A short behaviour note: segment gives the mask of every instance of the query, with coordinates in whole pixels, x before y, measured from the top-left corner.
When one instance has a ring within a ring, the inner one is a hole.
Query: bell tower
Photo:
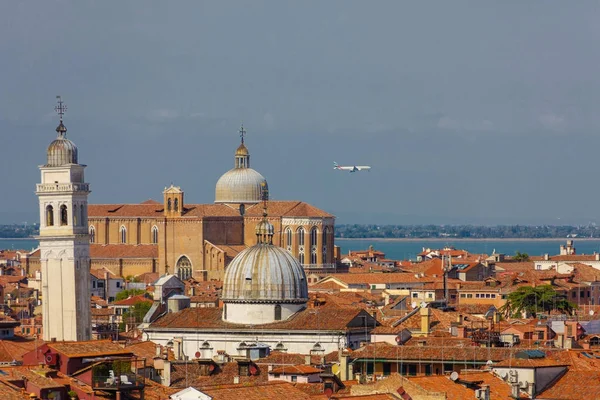
[[[89,193],[89,184],[85,183],[84,170],[86,166],[78,163],[78,153],[76,145],[65,137],[67,130],[63,122],[63,117],[66,107],[58,95],[58,104],[55,108],[60,117],[60,123],[56,129],[57,137],[47,148],[47,164],[39,166],[41,173],[41,183],[36,186],[36,194],[39,198],[40,220],[40,234],[39,234],[42,280],[43,339],[47,341],[54,339],[61,341],[82,341],[91,339],[89,241],[87,215],[87,200]]]

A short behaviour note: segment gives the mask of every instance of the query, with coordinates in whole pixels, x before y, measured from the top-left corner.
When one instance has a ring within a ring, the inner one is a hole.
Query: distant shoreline
[[[335,237],[336,240],[340,240],[359,241],[359,240],[399,242],[417,242],[450,241],[454,241],[458,242],[465,241],[492,241],[496,242],[503,241],[529,241],[533,242],[542,241],[561,241],[565,242],[568,240],[572,240],[577,242],[586,241],[600,241],[600,238],[353,238]]]
[[[25,238],[0,238],[0,240],[12,240],[10,241],[19,240],[38,240],[34,237],[29,237]]]

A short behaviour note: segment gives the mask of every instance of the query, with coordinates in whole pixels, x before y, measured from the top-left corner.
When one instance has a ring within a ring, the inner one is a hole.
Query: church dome
[[[266,179],[259,173],[253,169],[249,168],[234,168],[223,174],[217,182],[216,187],[215,203],[259,203],[261,200],[261,189],[264,182],[266,185]]]
[[[222,298],[224,302],[277,303],[306,303],[308,298],[308,291],[305,273],[301,265],[290,252],[280,247],[270,244],[260,243],[239,253],[231,262],[225,272]]]
[[[267,219],[266,207],[265,205],[264,219],[256,226],[257,244],[239,253],[231,262],[225,272],[222,298],[224,302],[261,303],[296,303],[305,304],[308,298],[308,291],[305,273],[301,265],[290,252],[278,246],[272,245],[272,239],[274,232],[274,227]],[[264,194],[267,188],[263,188]]]
[[[56,129],[58,136],[49,146],[47,150],[47,166],[60,166],[70,164],[78,164],[78,151],[76,146],[73,142],[66,138],[67,129],[61,121],[59,126]]]
[[[235,153],[235,159],[234,168],[223,174],[217,182],[215,194],[215,203],[240,203],[238,204],[258,203],[263,200],[261,196],[263,186],[267,187],[267,183],[265,179],[261,174],[250,167],[250,156],[247,147],[245,146],[243,136],[245,132],[242,126],[241,131],[242,140]]]

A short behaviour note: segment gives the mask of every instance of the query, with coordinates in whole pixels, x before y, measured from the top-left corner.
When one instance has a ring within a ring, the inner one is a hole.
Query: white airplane
[[[341,166],[337,164],[338,163],[334,161],[334,169],[337,170],[349,171],[351,173],[363,170],[367,170],[367,171],[371,169],[371,166]]]

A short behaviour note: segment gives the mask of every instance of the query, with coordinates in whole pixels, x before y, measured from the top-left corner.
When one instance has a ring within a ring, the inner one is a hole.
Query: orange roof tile
[[[124,244],[90,244],[90,257],[94,259],[111,258],[158,258],[158,245],[154,244],[142,244],[138,245]]]
[[[47,346],[52,349],[71,358],[76,358],[106,355],[132,355],[130,351],[124,349],[117,343],[112,342],[108,340],[91,340],[93,341],[70,342],[46,342]]]

